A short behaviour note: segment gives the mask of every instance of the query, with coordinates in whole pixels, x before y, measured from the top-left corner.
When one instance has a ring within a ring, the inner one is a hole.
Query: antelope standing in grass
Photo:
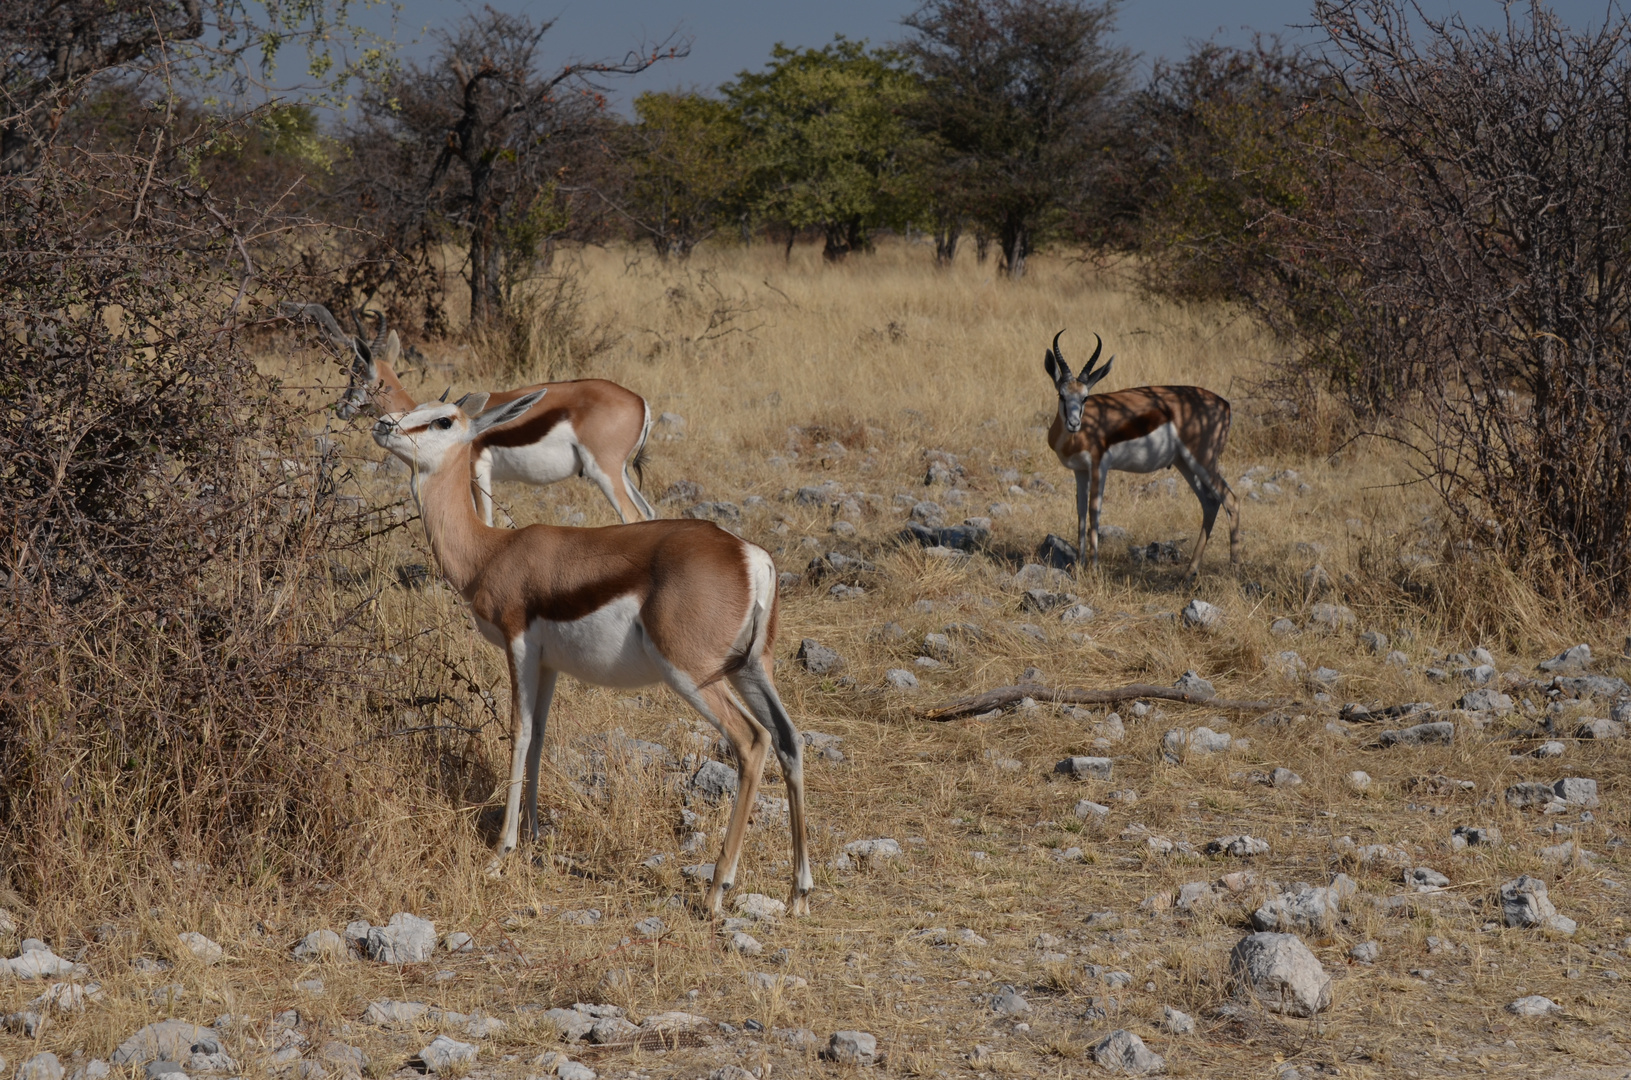
[[[373,438],[412,468],[411,484],[429,542],[445,577],[467,601],[483,636],[507,655],[512,693],[513,747],[503,828],[493,870],[516,848],[520,831],[536,838],[538,769],[548,713],[559,673],[596,685],[630,689],[664,682],[728,739],[735,751],[739,783],[729,825],[705,903],[717,915],[733,882],[767,752],[774,748],[786,781],[794,860],[791,906],[796,914],[807,913],[812,880],[807,851],[800,737],[778,695],[771,672],[778,613],[777,572],[767,552],[704,520],[660,520],[599,528],[568,528],[536,524],[517,530],[493,529],[478,519],[468,495],[469,459],[477,446],[525,418],[553,388],[535,390],[489,409],[479,393],[461,404],[435,402],[377,421]]]
[[[629,474],[630,463],[638,474],[651,422],[649,407],[641,396],[607,380],[587,379],[536,385],[488,394],[488,407],[493,409],[540,389],[549,389],[550,397],[519,422],[493,433],[473,458],[475,497],[485,523],[493,524],[493,482],[501,480],[544,486],[578,475],[587,478],[601,490],[623,522],[648,520],[656,516]],[[345,333],[325,306],[289,304],[289,312],[315,319],[335,345],[353,356],[349,385],[338,410],[343,418],[362,413],[386,417],[406,415],[420,404],[403,387],[393,367],[401,358],[401,343],[395,331],[388,332],[385,317],[378,313],[378,331],[370,342],[358,317],[356,337]]]
[[[1114,356],[1097,370],[1094,366],[1104,346],[1101,337],[1092,357],[1078,374],[1072,375],[1059,348],[1060,332],[1045,355],[1045,369],[1058,390],[1058,410],[1049,431],[1049,443],[1063,465],[1075,472],[1079,553],[1086,554],[1091,537],[1091,561],[1098,566],[1101,499],[1110,470],[1147,474],[1175,465],[1200,501],[1203,515],[1201,530],[1185,577],[1196,576],[1220,506],[1230,518],[1230,564],[1239,563],[1239,517],[1237,501],[1218,468],[1218,461],[1225,448],[1231,420],[1230,402],[1207,389],[1191,386],[1145,386],[1103,394],[1091,394],[1092,387],[1108,375]]]

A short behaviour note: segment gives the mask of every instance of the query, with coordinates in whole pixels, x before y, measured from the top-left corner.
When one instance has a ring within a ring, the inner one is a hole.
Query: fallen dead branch
[[[1262,712],[1302,706],[1298,701],[1231,700],[1175,688],[1143,684],[1131,684],[1117,688],[1094,690],[1079,688],[1050,689],[1033,683],[996,688],[974,696],[956,700],[925,712],[923,718],[934,721],[947,721],[1012,705],[1027,697],[1040,701],[1076,705],[1109,704],[1151,698],[1206,706],[1223,711]]]

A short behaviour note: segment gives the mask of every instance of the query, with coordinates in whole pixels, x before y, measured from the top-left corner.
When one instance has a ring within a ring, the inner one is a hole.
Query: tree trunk
[[[975,236],[976,257],[978,265],[984,265],[988,259],[991,236],[982,229],[976,229]]]
[[[830,223],[824,226],[825,240],[823,251],[823,259],[829,262],[835,262],[842,261],[848,254],[850,249],[844,225],[840,223]]]
[[[472,209],[469,255],[470,261],[470,322],[472,326],[492,320],[502,313],[501,253],[497,233],[498,208],[492,204],[489,185],[490,175],[486,170],[471,170],[471,201]]]
[[[1027,223],[1023,219],[1011,218],[1003,224],[1001,240],[1003,259],[1002,268],[1011,279],[1018,279],[1024,276],[1026,259],[1030,251],[1030,235]]]
[[[934,234],[935,256],[936,265],[940,267],[948,267],[953,263],[961,233],[961,223],[953,220],[941,225]]]
[[[487,322],[499,315],[502,309],[500,254],[491,230],[478,222],[471,234],[470,249],[470,323],[474,325]]]
[[[870,252],[872,248],[869,235],[862,221],[858,217],[846,223],[845,240],[850,251]]]

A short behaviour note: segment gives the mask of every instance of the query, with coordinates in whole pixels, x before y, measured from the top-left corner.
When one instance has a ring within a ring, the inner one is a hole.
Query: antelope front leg
[[[1075,472],[1078,527],[1078,566],[1087,561],[1089,556],[1087,522],[1090,497],[1092,472],[1079,470]],[[1097,534],[1095,529],[1092,553],[1092,564],[1097,565]]]
[[[1092,563],[1095,569],[1099,566],[1100,524],[1103,491],[1106,484],[1109,468],[1101,465],[1093,471],[1089,505],[1091,523]]]
[[[536,842],[539,836],[539,819],[538,794],[540,763],[547,722],[558,675],[555,670],[545,670],[540,678],[533,715],[531,738],[526,758],[526,784],[524,796],[522,828],[529,840]]]
[[[526,765],[532,738],[534,709],[538,700],[538,691],[542,676],[538,652],[523,635],[511,641],[507,653],[512,692],[512,760],[506,795],[505,813],[497,853],[487,869],[488,876],[497,876],[501,871],[503,860],[518,847],[521,802],[526,775]]]

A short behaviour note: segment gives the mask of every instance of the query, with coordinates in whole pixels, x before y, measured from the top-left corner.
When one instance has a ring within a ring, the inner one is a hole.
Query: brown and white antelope
[[[648,520],[656,516],[629,473],[630,464],[639,473],[652,418],[644,398],[608,380],[587,379],[535,385],[488,394],[488,408],[496,408],[542,388],[550,391],[547,403],[542,403],[520,422],[492,435],[473,459],[474,496],[487,525],[494,523],[492,490],[495,481],[515,481],[542,487],[577,475],[587,478],[601,490],[623,522]],[[388,331],[384,315],[376,313],[379,329],[370,342],[357,316],[357,336],[345,334],[327,308],[317,304],[290,305],[291,312],[312,318],[321,325],[335,345],[353,355],[349,386],[338,408],[343,419],[361,413],[392,418],[412,411],[419,404],[401,384],[394,367],[403,352],[397,332]]]
[[[520,830],[536,838],[538,773],[545,726],[559,673],[586,683],[623,689],[666,683],[729,740],[735,752],[739,783],[723,847],[705,903],[715,915],[733,882],[768,748],[776,751],[786,781],[794,859],[791,905],[795,913],[807,913],[812,880],[807,851],[801,739],[777,692],[771,671],[778,610],[777,572],[767,552],[706,521],[660,520],[598,528],[569,528],[535,524],[519,530],[492,529],[477,518],[468,495],[470,460],[477,447],[526,417],[553,388],[534,390],[486,411],[480,394],[464,404],[433,402],[375,424],[374,440],[412,467],[412,486],[429,542],[445,577],[468,602],[480,633],[507,655],[512,689],[513,747],[504,821],[496,864],[517,847]]]
[[[1060,352],[1059,333],[1045,356],[1045,368],[1057,390],[1060,405],[1049,431],[1049,443],[1061,462],[1076,473],[1078,552],[1086,555],[1090,536],[1092,564],[1098,565],[1100,512],[1103,490],[1111,470],[1146,474],[1175,465],[1202,504],[1202,528],[1185,576],[1196,576],[1220,506],[1230,518],[1230,564],[1239,563],[1239,516],[1236,498],[1218,469],[1218,460],[1225,448],[1231,421],[1230,402],[1213,392],[1196,386],[1145,386],[1101,394],[1091,394],[1092,387],[1108,375],[1115,356],[1095,370],[1095,364],[1103,348],[1102,337],[1086,366],[1073,377]]]

